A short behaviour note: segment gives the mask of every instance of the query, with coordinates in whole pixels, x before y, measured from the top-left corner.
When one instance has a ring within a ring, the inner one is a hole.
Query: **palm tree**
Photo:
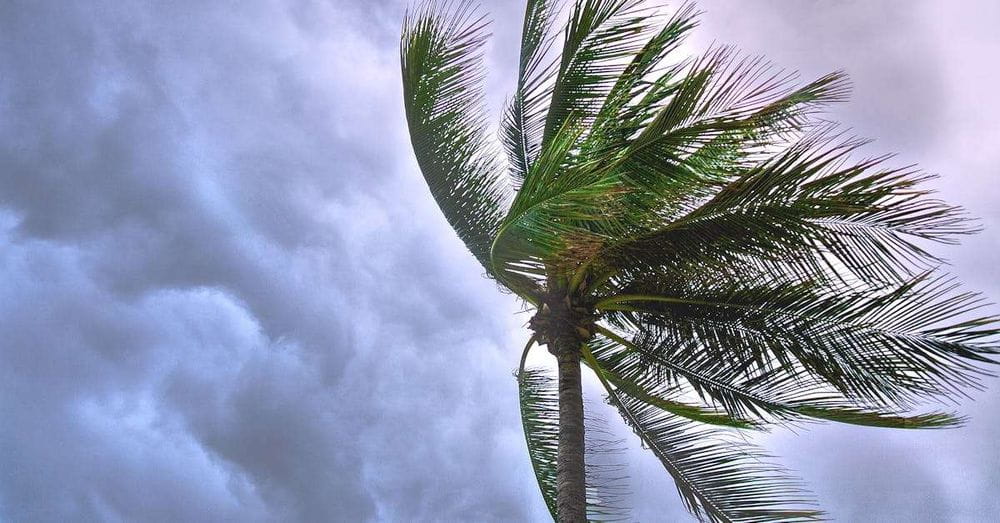
[[[688,4],[666,17],[634,0],[576,0],[562,32],[554,30],[559,0],[527,0],[516,89],[502,117],[500,138],[507,160],[491,142],[483,109],[483,48],[489,24],[468,2],[426,2],[405,18],[401,47],[405,110],[415,155],[428,185],[444,215],[489,276],[535,311],[517,375],[527,447],[543,498],[558,522],[620,517],[614,495],[587,464],[581,381],[581,364],[596,376],[609,402],[673,478],[686,508],[699,519],[710,521],[812,521],[823,517],[798,482],[732,433],[820,420],[892,428],[956,427],[963,420],[952,413],[926,410],[928,402],[950,401],[979,385],[998,348],[995,319],[972,314],[982,301],[937,272],[942,261],[924,250],[932,242],[950,242],[977,229],[961,210],[935,199],[921,185],[930,177],[913,168],[887,166],[888,157],[854,158],[863,143],[820,118],[824,105],[845,99],[849,87],[839,72],[797,87],[795,76],[722,46],[688,61],[673,58],[683,38],[696,24],[696,11]],[[526,368],[526,356],[535,345],[546,345],[557,361],[557,382],[542,368]]]

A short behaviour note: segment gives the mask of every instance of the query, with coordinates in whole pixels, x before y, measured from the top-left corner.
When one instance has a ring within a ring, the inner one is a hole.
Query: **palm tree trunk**
[[[578,343],[570,338],[563,341],[557,349],[559,408],[559,438],[557,462],[557,511],[559,523],[586,523],[585,451],[584,418],[581,381],[580,352]]]

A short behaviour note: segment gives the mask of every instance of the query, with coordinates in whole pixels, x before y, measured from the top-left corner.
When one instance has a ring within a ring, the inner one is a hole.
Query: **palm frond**
[[[512,179],[517,187],[523,183],[540,151],[548,104],[551,94],[557,62],[548,55],[553,46],[554,36],[552,29],[561,4],[561,0],[528,0],[524,17],[518,73],[517,87],[513,98],[504,115],[501,135],[509,157]]]
[[[587,520],[597,522],[630,521],[628,477],[624,460],[626,450],[623,439],[614,432],[607,421],[595,413],[588,402],[584,407],[589,410],[585,415],[585,472],[587,491]]]
[[[807,285],[753,284],[719,281],[691,287],[631,294],[630,290],[597,303],[598,308],[611,312],[619,322],[629,323],[667,343],[682,348],[687,340],[695,342],[713,357],[752,363],[758,371],[766,371],[775,365],[799,365],[852,400],[906,409],[923,400],[953,397],[980,386],[980,378],[988,373],[986,367],[1000,349],[998,329],[991,327],[996,317],[968,317],[984,304],[976,294],[959,292],[952,281],[925,274],[881,292],[834,292]]]
[[[577,165],[572,150],[582,130],[571,120],[566,122],[554,140],[547,143],[528,177],[515,198],[507,215],[503,220],[490,250],[490,259],[494,271],[503,282],[516,291],[530,293],[546,279],[548,261],[566,245],[565,239],[573,230],[581,230],[568,221],[551,220],[552,215],[565,211],[567,206],[560,205],[561,199],[591,200],[606,187],[593,181],[593,173],[585,166]],[[537,180],[550,178],[560,172],[559,184],[538,184]],[[577,217],[597,216],[601,209],[592,209]]]
[[[557,465],[559,430],[559,414],[557,381],[545,368],[526,368],[522,359],[522,365],[517,374],[522,424],[530,458],[543,499],[553,518],[556,519]],[[627,519],[628,510],[624,503],[627,491],[622,465],[616,458],[621,456],[624,449],[602,419],[588,413],[585,419],[586,448],[587,507],[588,521],[621,521]],[[534,343],[529,341],[525,354]]]
[[[681,215],[667,219],[660,229],[622,240],[608,250],[615,264],[637,270],[699,264],[718,266],[738,264],[749,255],[765,261],[779,261],[803,279],[816,278],[827,269],[843,278],[855,277],[880,284],[908,279],[940,263],[917,242],[925,240],[947,242],[976,230],[962,210],[929,197],[929,192],[916,187],[929,177],[910,169],[879,169],[885,157],[847,163],[851,152],[864,143],[858,140],[842,139],[828,127],[810,134],[791,147],[767,161],[750,168]]]
[[[807,418],[874,427],[911,429],[948,428],[960,425],[963,419],[952,414],[937,412],[910,414],[871,407],[848,399],[831,387],[815,379],[800,366],[783,365],[756,372],[752,370],[753,363],[713,357],[714,351],[695,346],[680,347],[655,340],[651,336],[639,334],[631,341],[604,328],[601,337],[591,345],[595,358],[607,372],[630,376],[633,383],[648,391],[671,390],[678,394],[694,394],[707,403],[742,419],[756,420],[760,423],[797,424]]]
[[[548,114],[547,126],[556,121],[561,126],[554,130],[548,126],[535,162],[528,171],[494,244],[494,268],[498,273],[511,272],[508,282],[520,286],[519,278],[545,279],[544,273],[554,265],[574,266],[577,259],[586,258],[612,238],[630,233],[631,202],[619,194],[625,191],[620,174],[601,158],[584,160],[580,147],[599,134],[597,116],[604,113],[604,120],[611,121],[618,109],[641,92],[642,79],[665,52],[675,47],[685,32],[693,26],[691,8],[687,5],[658,32],[651,31],[657,18],[634,2],[583,1],[576,4],[567,32],[563,55]],[[604,45],[617,38],[615,46]],[[560,110],[560,100],[568,104]]]
[[[653,452],[673,478],[687,509],[702,521],[720,522],[809,521],[821,520],[822,513],[812,508],[814,503],[798,481],[776,466],[765,461],[768,457],[748,443],[726,436],[726,432],[697,425],[618,392],[609,382],[589,350],[584,349],[585,357],[590,361],[610,400],[643,443]]]
[[[642,101],[611,112],[595,121],[587,142],[591,154],[605,158],[606,169],[619,175],[621,188],[616,195],[625,211],[621,219],[632,226],[628,229],[618,227],[614,236],[581,265],[588,268],[594,261],[619,266],[636,251],[649,253],[661,238],[659,231],[673,227],[674,222],[696,209],[699,204],[722,190],[738,176],[768,157],[768,151],[807,127],[807,117],[823,105],[842,99],[847,88],[842,75],[829,75],[797,89],[790,86],[795,76],[778,71],[759,59],[737,59],[728,49],[714,51],[689,67],[688,73],[680,81],[640,84],[647,92]],[[680,34],[691,25],[691,13],[682,12],[673,23]],[[672,67],[664,75],[667,79],[678,74],[678,69]]]
[[[604,351],[594,346],[593,351],[601,368],[592,368],[595,372],[600,371],[609,382],[620,392],[645,403],[678,416],[702,423],[735,428],[752,429],[759,428],[758,424],[712,408],[683,402],[673,398],[682,394],[680,387],[672,386],[649,387],[644,377],[637,373],[626,373],[617,365],[609,364],[608,360],[602,357]],[[589,366],[590,362],[584,361]]]
[[[427,1],[422,7],[406,14],[400,48],[404,103],[410,136],[417,161],[431,192],[448,221],[470,250],[490,273],[489,249],[506,207],[509,189],[496,155],[485,139],[486,120],[483,111],[483,81],[482,47],[488,36],[487,23],[468,2],[446,3]]]
[[[591,123],[605,98],[626,65],[622,64],[640,51],[652,28],[648,9],[643,9],[641,0],[578,0],[574,6],[566,29],[561,58],[544,128],[543,143],[547,142],[560,130],[571,115],[580,119],[586,126]]]
[[[683,151],[691,151],[727,132],[740,131],[738,138],[748,147],[771,143],[776,136],[798,132],[807,127],[809,116],[825,105],[845,99],[848,89],[845,77],[838,73],[831,74],[798,88],[793,87],[796,75],[781,70],[759,57],[739,57],[732,48],[722,47],[713,50],[694,62],[663,104],[649,104],[643,115],[650,115],[638,135],[629,143],[629,152],[633,154],[647,148],[666,145],[674,150],[674,156]]]
[[[732,58],[725,48],[695,63],[663,107],[647,122],[642,118],[637,119],[643,126],[637,130],[627,126],[626,132],[642,131],[629,141],[619,162],[632,183],[645,191],[663,198],[660,210],[669,218],[678,218],[691,209],[689,204],[718,191],[734,178],[767,157],[769,149],[784,143],[786,139],[808,128],[807,117],[819,107],[842,99],[846,86],[842,75],[833,73],[797,89],[791,87],[794,75],[772,70],[771,65],[759,59],[743,59],[731,65]]]
[[[558,406],[558,392],[555,386],[555,380],[546,374],[543,369],[522,369],[517,374],[522,423],[531,462],[543,499],[554,520],[556,519],[557,469],[559,413]]]

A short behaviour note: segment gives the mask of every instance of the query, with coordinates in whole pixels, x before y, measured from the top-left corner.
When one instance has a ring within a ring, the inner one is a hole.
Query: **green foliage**
[[[522,369],[517,374],[522,423],[531,462],[544,500],[553,518],[556,519],[556,464],[557,460],[559,416],[558,407],[558,395],[553,378],[547,375],[543,369]]]
[[[585,357],[596,370],[596,374],[608,391],[610,402],[617,408],[626,422],[660,461],[673,478],[685,505],[692,514],[702,520],[715,522],[740,521],[755,522],[776,520],[794,522],[815,521],[821,519],[821,513],[808,507],[812,502],[795,479],[766,461],[768,457],[747,443],[705,426],[692,425],[690,421],[674,416],[641,399],[622,394],[608,383],[607,374],[589,350],[584,349]]]
[[[962,418],[927,406],[953,401],[980,387],[1000,347],[996,318],[977,313],[984,303],[941,274],[942,260],[927,252],[932,243],[949,243],[978,230],[961,209],[938,201],[925,186],[929,176],[914,168],[889,166],[892,157],[857,158],[865,141],[847,135],[819,116],[826,105],[845,100],[849,86],[838,72],[799,86],[796,76],[722,46],[690,60],[673,56],[698,16],[688,3],[668,17],[636,0],[528,0],[525,12],[516,90],[501,119],[500,140],[507,154],[509,177],[484,132],[481,51],[487,24],[467,2],[429,2],[406,17],[402,45],[404,100],[417,161],[445,216],[492,277],[534,306],[555,298],[594,313],[596,334],[584,350],[585,362],[605,387],[610,403],[674,478],[687,509],[704,521],[805,521],[820,518],[795,481],[747,445],[726,437],[732,431],[828,421],[880,427],[933,429],[960,425]],[[554,511],[556,443],[558,439],[557,397],[548,377],[522,366],[518,378],[527,445],[545,502]],[[617,511],[595,502],[590,513],[593,518],[613,518]],[[563,6],[568,7],[564,31],[557,31]],[[615,496],[591,493],[592,501]]]
[[[503,169],[485,138],[486,123],[482,106],[482,83],[485,72],[482,66],[482,46],[486,39],[487,22],[467,4],[461,3],[449,9],[439,11],[437,3],[431,2],[406,17],[401,45],[401,62],[406,115],[415,155],[429,187],[446,218],[475,256],[490,270],[487,253],[502,217],[509,189],[504,184]]]
[[[552,517],[556,519],[556,490],[559,416],[557,382],[544,368],[521,368],[517,375],[522,422],[530,460],[543,498]],[[627,493],[621,473],[621,465],[613,459],[622,449],[603,427],[603,420],[588,416],[586,449],[588,521],[627,521],[627,510],[620,504]]]
[[[556,63],[546,60],[553,45],[551,30],[558,5],[558,0],[529,0],[526,4],[519,64],[517,89],[504,117],[502,137],[510,162],[510,169],[513,182],[518,186],[524,180],[539,154],[547,109],[547,102],[551,94],[551,87],[546,81]]]

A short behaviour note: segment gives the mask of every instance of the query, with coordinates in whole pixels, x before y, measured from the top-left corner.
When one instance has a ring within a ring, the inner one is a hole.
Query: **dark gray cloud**
[[[0,113],[0,203],[3,207],[0,247],[0,375],[0,514],[15,521],[100,520],[224,520],[525,519],[533,498],[518,432],[509,362],[498,356],[507,344],[513,306],[486,282],[438,217],[408,158],[400,117],[394,47],[399,11],[369,22],[359,6],[272,2],[248,4],[23,2],[0,6]],[[489,401],[505,389],[504,402]],[[513,461],[521,474],[507,475]]]
[[[206,2],[14,2],[0,5],[0,418],[0,519],[15,521],[365,521],[512,521],[545,519],[523,446],[511,373],[524,335],[516,303],[487,280],[439,215],[411,160],[400,104],[396,39],[405,2],[298,1]],[[713,39],[740,44],[810,76],[845,67],[856,79],[856,100],[837,114],[853,126],[947,177],[946,194],[998,225],[990,183],[996,174],[997,107],[987,86],[997,73],[983,70],[994,11],[944,12],[927,2],[908,10],[902,2],[712,3],[697,47]],[[999,423],[992,394],[970,408],[977,421],[961,432],[908,435],[825,427],[804,439],[779,434],[771,442],[814,485],[835,515],[849,521],[871,513],[913,521],[986,521],[999,507],[990,492],[1000,479],[1000,456],[990,443]],[[634,446],[629,453],[637,521],[682,518],[672,485],[650,457]],[[497,0],[485,3],[496,18],[489,102],[496,115],[511,83],[521,5]],[[955,253],[955,272],[979,287],[995,290],[998,240],[995,227]]]

